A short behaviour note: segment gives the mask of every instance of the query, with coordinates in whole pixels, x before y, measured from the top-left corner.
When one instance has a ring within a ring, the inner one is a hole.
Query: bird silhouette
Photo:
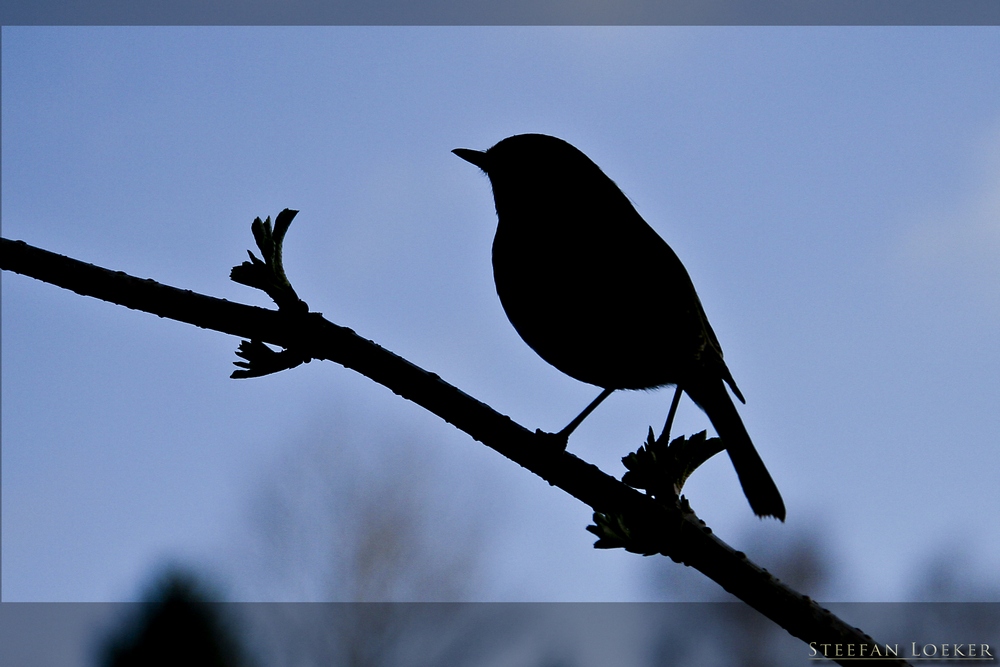
[[[779,492],[751,440],[725,385],[741,400],[745,402],[723,358],[723,352],[685,268],[669,245],[645,222],[619,187],[584,153],[561,139],[539,133],[510,136],[487,150],[456,149],[452,152],[483,170],[491,181],[498,220],[492,255],[495,284],[503,308],[518,334],[542,359],[573,378],[603,388],[601,395],[558,435],[567,436],[608,394],[621,389],[643,390],[674,385],[706,413],[725,446],[753,511],[758,515],[785,519],[785,507]]]

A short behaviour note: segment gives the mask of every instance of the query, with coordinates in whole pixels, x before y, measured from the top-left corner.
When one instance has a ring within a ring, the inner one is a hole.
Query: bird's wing
[[[722,348],[710,324],[700,301],[696,296],[699,315],[703,325],[706,344],[702,351],[702,359],[710,365],[716,367],[721,377],[740,401],[745,404],[745,400],[724,360]]]

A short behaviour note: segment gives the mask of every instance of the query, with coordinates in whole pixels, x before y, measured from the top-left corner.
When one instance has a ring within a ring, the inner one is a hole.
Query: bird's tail
[[[755,448],[730,396],[722,382],[718,381],[697,387],[683,387],[693,401],[705,411],[726,447],[745,494],[754,513],[759,517],[772,516],[780,520],[785,521],[785,507],[780,493]]]

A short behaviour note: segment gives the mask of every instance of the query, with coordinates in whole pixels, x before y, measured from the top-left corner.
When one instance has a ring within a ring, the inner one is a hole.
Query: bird
[[[517,333],[542,359],[570,377],[603,389],[600,395],[558,435],[567,436],[604,399],[616,390],[649,390],[673,385],[677,391],[668,424],[681,391],[704,411],[723,442],[752,510],[758,516],[786,519],[782,496],[753,444],[726,386],[744,404],[745,400],[723,358],[723,353],[688,273],[675,252],[641,216],[623,191],[584,153],[563,139],[543,134],[519,134],[505,138],[487,150],[453,149],[453,153],[483,170],[491,183],[498,223],[492,247],[494,282],[502,307]]]

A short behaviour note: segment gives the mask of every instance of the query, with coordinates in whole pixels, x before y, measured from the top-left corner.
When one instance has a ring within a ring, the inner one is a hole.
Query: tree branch
[[[806,596],[797,593],[718,538],[685,504],[665,504],[641,493],[560,448],[427,371],[313,312],[277,311],[235,303],[116,272],[30,246],[24,242],[0,239],[0,269],[12,271],[89,296],[134,309],[255,341],[267,342],[293,351],[302,359],[325,359],[355,370],[419,405],[595,509],[598,526],[614,524],[617,534],[626,536],[626,548],[642,554],[661,554],[698,570],[806,643],[866,645],[870,656],[873,639],[845,623]],[[880,659],[877,664],[906,665],[906,661]],[[842,664],[858,665],[870,662],[854,658]]]

